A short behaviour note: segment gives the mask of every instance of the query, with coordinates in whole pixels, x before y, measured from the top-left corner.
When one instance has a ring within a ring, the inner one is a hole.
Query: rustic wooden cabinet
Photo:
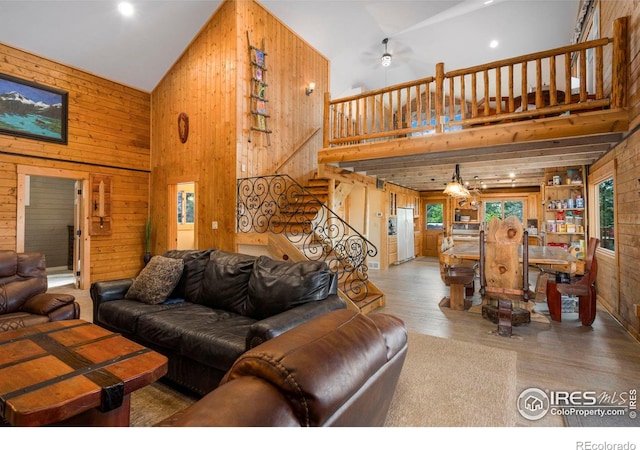
[[[397,237],[395,236],[388,236],[388,242],[387,240],[388,245],[387,250],[388,248],[388,263],[389,265],[394,264],[398,261],[398,256]]]

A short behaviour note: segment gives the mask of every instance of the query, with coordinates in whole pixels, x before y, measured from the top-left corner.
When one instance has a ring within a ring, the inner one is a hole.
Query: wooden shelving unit
[[[545,183],[543,187],[544,211],[544,229],[546,245],[562,245],[567,248],[578,244],[586,251],[587,223],[586,190],[585,166],[577,167],[562,167],[547,170],[545,176]]]

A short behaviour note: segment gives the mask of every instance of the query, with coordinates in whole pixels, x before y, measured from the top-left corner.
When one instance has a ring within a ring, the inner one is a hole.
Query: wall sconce
[[[315,83],[311,82],[307,88],[305,90],[306,95],[308,96],[312,93],[314,92],[315,87]]]

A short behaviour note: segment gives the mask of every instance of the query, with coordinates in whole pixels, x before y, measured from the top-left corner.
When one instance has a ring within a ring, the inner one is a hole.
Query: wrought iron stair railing
[[[375,245],[354,229],[337,214],[325,205],[318,197],[287,175],[271,175],[267,176],[238,179],[237,185],[237,231],[244,233],[270,233],[282,234],[310,260],[325,261],[332,272],[338,275],[340,291],[355,303],[365,300],[369,294],[367,257],[374,257],[378,251]]]

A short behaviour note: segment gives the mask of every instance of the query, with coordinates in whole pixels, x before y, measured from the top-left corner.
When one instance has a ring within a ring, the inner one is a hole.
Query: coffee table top
[[[37,426],[56,423],[93,408],[107,411],[120,407],[124,396],[159,379],[167,372],[167,358],[118,334],[81,320],[68,320],[47,323],[0,333],[0,415],[14,426]]]

